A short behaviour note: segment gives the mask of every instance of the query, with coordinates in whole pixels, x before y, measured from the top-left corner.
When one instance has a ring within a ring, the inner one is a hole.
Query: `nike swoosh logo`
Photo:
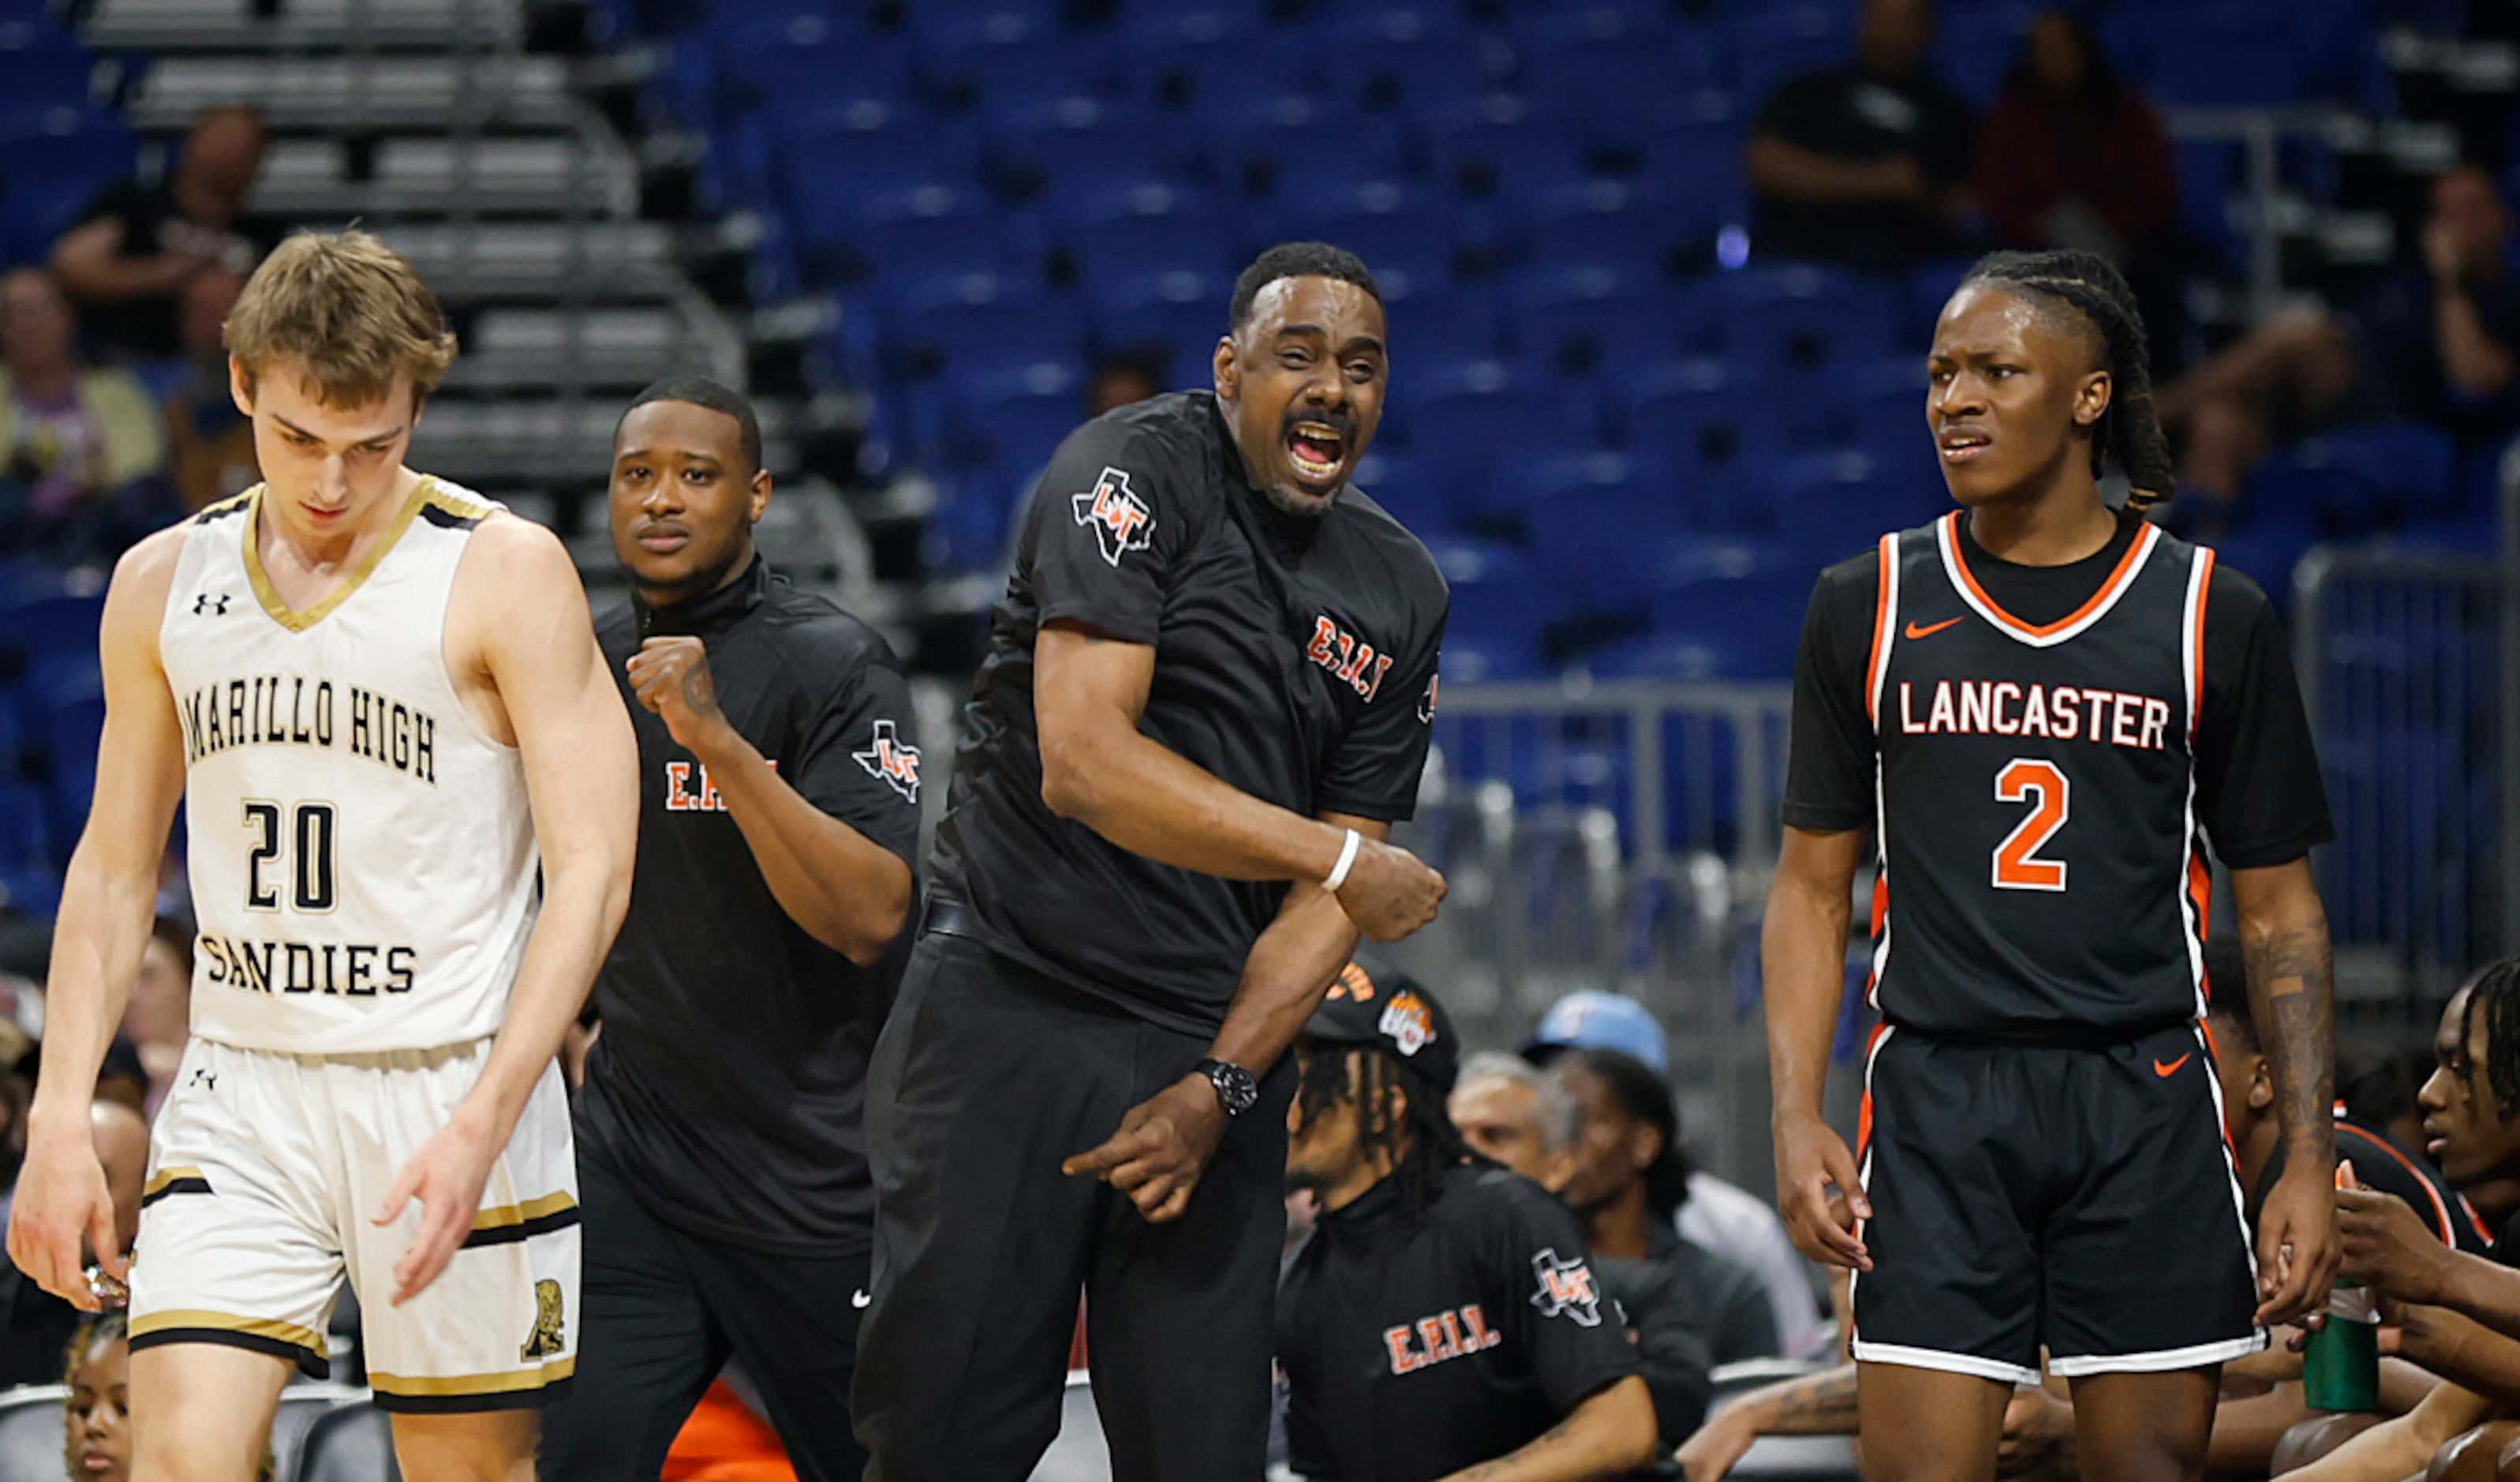
[[[2167,1063],[2157,1059],[2152,1064],[2157,1077],[2167,1078],[2173,1075],[2179,1070],[2192,1057],[2193,1052],[2189,1052]]]
[[[1912,640],[1926,638],[1964,621],[1964,617],[1957,617],[1926,626],[1921,626],[1912,620],[1908,623],[1905,629],[1905,637]]]
[[[871,1302],[871,1293],[865,1289],[858,1289],[853,1292],[851,1300],[853,1308],[860,1309],[867,1308]]]

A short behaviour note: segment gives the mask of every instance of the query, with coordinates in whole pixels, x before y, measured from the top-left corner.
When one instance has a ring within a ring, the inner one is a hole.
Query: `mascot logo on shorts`
[[[1103,560],[1117,569],[1125,553],[1148,548],[1153,516],[1148,504],[1130,489],[1130,474],[1120,469],[1105,467],[1092,490],[1070,496],[1074,522],[1095,532]]]
[[[556,1357],[564,1350],[563,1293],[560,1283],[553,1280],[540,1280],[535,1282],[536,1315],[532,1330],[520,1349],[520,1360],[530,1361]]]
[[[1545,1319],[1565,1315],[1583,1327],[1595,1327],[1600,1323],[1599,1292],[1588,1265],[1580,1258],[1561,1260],[1553,1248],[1545,1248],[1533,1256],[1531,1262],[1540,1286],[1530,1300]]]
[[[1393,996],[1381,1013],[1377,1025],[1378,1030],[1404,1057],[1413,1057],[1438,1037],[1431,1013],[1426,1004],[1418,995],[1404,989]]]

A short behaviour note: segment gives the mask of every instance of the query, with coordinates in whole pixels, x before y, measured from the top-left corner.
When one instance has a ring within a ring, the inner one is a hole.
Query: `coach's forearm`
[[[554,1063],[589,994],[597,971],[621,923],[630,894],[631,862],[592,845],[575,857],[544,863],[544,905],[531,934],[501,1029],[467,1103],[487,1118],[495,1139],[503,1144],[513,1132],[545,1069]]]
[[[913,890],[911,869],[901,858],[805,798],[731,725],[707,754],[699,756],[782,909],[808,933],[863,967],[878,961],[906,925]]]
[[[1113,721],[1057,741],[1047,734],[1042,738],[1043,798],[1054,813],[1083,824],[1115,846],[1168,865],[1223,877],[1251,880],[1322,880],[1335,868],[1344,840],[1342,831],[1242,792],[1131,726]]]
[[[1262,1075],[1282,1055],[1322,1002],[1325,992],[1352,956],[1360,935],[1335,897],[1316,883],[1294,886],[1278,915],[1250,951],[1238,989],[1209,1055]]]
[[[1647,1389],[1642,1378],[1631,1374],[1587,1398],[1556,1426],[1508,1456],[1454,1473],[1449,1482],[1587,1482],[1624,1476],[1652,1463],[1658,1448],[1656,1422]]]

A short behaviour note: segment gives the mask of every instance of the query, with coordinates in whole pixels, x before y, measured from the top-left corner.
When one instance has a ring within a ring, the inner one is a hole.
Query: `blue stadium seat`
[[[1447,199],[1426,187],[1386,179],[1367,182],[1352,189],[1326,192],[1309,186],[1283,197],[1271,214],[1272,236],[1278,240],[1316,240],[1335,244],[1363,256],[1389,298],[1407,298],[1450,284],[1456,246],[1465,228]]]
[[[1669,358],[1679,350],[1668,310],[1669,297],[1656,292],[1653,280],[1607,266],[1580,265],[1536,267],[1515,276],[1505,296],[1513,309],[1515,338],[1522,354],[1568,375],[1589,375],[1611,365],[1631,365]]]
[[[1649,628],[1643,635],[1609,647],[1593,655],[1590,663],[1598,675],[1690,681],[1721,680],[1778,681],[1790,675],[1811,583],[1809,570],[1761,569],[1735,574],[1714,575],[1666,587],[1651,602]]]
[[[1554,447],[1598,440],[1598,420],[1589,404],[1569,391],[1544,367],[1503,360],[1484,360],[1414,368],[1386,416],[1385,433],[1413,452],[1460,455],[1466,450],[1496,449],[1501,428],[1537,428]]]
[[[1560,610],[1565,593],[1531,571],[1523,554],[1506,545],[1439,534],[1426,542],[1452,588],[1453,614],[1448,622],[1443,652],[1444,679],[1459,685],[1542,678],[1554,668],[1542,652],[1539,638],[1542,627]]]
[[[1030,277],[977,273],[916,281],[880,309],[886,365],[893,374],[917,378],[949,370],[975,373],[985,367],[1045,361],[1080,361],[1088,349],[1083,313],[1072,299],[1051,292]]]
[[[1615,418],[1629,446],[1652,455],[1687,487],[1701,494],[1696,517],[1705,528],[1753,530],[1764,525],[1764,508],[1752,502],[1740,475],[1744,464],[1777,443],[1777,396],[1737,378],[1723,359],[1697,359],[1668,363],[1622,379],[1622,400]]]
[[[1897,351],[1896,335],[1904,316],[1904,286],[1812,265],[1791,264],[1720,275],[1709,281],[1713,307],[1721,315],[1725,344],[1732,355],[1771,376],[1824,375],[1834,365],[1853,359],[1883,359]]]
[[[746,16],[743,20],[720,22],[687,44],[706,47],[707,85],[713,89],[714,116],[737,114],[767,107],[832,106],[866,97],[896,103],[909,102],[909,51],[894,38],[869,33],[818,16],[760,21]]]
[[[0,247],[19,260],[41,260],[55,239],[74,222],[79,212],[105,188],[133,175],[138,153],[133,137],[113,120],[71,110],[57,110],[48,113],[21,118],[14,127],[0,131]]]
[[[808,257],[842,278],[948,271],[988,272],[1006,266],[1012,254],[1002,234],[1007,218],[975,188],[933,184],[863,198],[851,198],[839,191],[799,194],[792,220]]]
[[[1780,533],[1800,549],[1812,564],[1826,564],[1860,551],[1885,531],[1919,524],[1949,509],[1947,490],[1923,460],[1887,462],[1862,452],[1797,453],[1769,464],[1763,473],[1767,499]]]
[[[1367,9],[1344,8],[1319,15],[1302,32],[1323,60],[1328,95],[1339,102],[1374,110],[1397,110],[1417,114],[1477,99],[1510,82],[1514,53],[1499,34],[1461,25],[1459,9],[1427,4],[1386,4]]]
[[[1085,379],[1081,368],[1072,362],[1046,361],[1024,366],[992,368],[968,377],[950,377],[943,389],[949,401],[948,458],[956,468],[1039,468],[1047,465],[1060,441],[1084,420],[1082,400]]]
[[[922,33],[920,50],[931,96],[947,109],[986,108],[992,111],[1070,95],[1078,91],[1102,92],[1113,88],[1112,56],[1104,36],[1067,30],[1045,19],[1011,10],[950,20]]]
[[[2441,514],[2455,508],[2460,501],[2454,441],[2445,432],[2416,423],[2345,427],[2277,450],[2253,473],[2249,492],[2252,505],[2275,517],[2312,517],[2335,533],[2362,533],[2403,522],[2410,514]]]
[[[885,202],[912,215],[928,212],[911,194],[929,186],[968,187],[977,151],[967,136],[952,127],[942,127],[916,111],[873,102],[844,113],[788,120],[771,112],[719,131],[712,139],[759,137],[763,167],[776,171],[782,201],[812,241],[831,240],[847,220],[868,218]],[[977,195],[966,195],[950,205],[979,204]]]
[[[1712,223],[1706,211],[1689,211],[1666,192],[1607,178],[1555,187],[1528,200],[1527,228],[1537,260],[1552,264],[1592,264],[1615,269],[1642,280],[1673,278],[1682,243],[1690,231]],[[1726,170],[1737,169],[1737,164],[1726,161]]]
[[[1798,394],[1778,398],[1779,424],[1784,437],[1796,446],[1817,449],[1846,449],[1894,454],[1893,467],[1901,460],[1925,468],[1928,431],[1926,417],[1928,384],[1922,355],[1900,355],[1877,361],[1847,362],[1800,385]]]
[[[42,20],[0,21],[0,98],[11,112],[25,112],[60,107],[80,111],[97,101],[92,91],[94,60],[74,37]]]
[[[1932,69],[1951,87],[1978,110],[1987,110],[2001,93],[2005,77],[2021,60],[2030,22],[2041,8],[2034,0],[1981,0],[1977,3],[1943,6],[1937,15],[1935,42],[1931,55]]]
[[[1134,277],[1182,270],[1205,273],[1239,265],[1238,235],[1227,223],[1224,204],[1205,193],[1161,180],[1148,179],[1055,197],[1048,204],[1058,239],[1089,281]]]
[[[1388,308],[1395,365],[1395,396],[1414,395],[1420,371],[1425,367],[1497,359],[1504,352],[1502,298],[1493,292],[1470,290],[1419,293],[1414,291],[1406,296],[1393,295]]]
[[[1789,3],[1740,8],[1722,24],[1732,67],[1733,86],[1742,93],[1753,111],[1778,84],[1804,72],[1849,66],[1855,62],[1854,9],[1845,5]]]
[[[1205,102],[1193,116],[1203,157],[1212,176],[1229,191],[1298,204],[1307,199],[1343,200],[1370,184],[1404,177],[1411,162],[1406,137],[1396,122],[1356,109],[1291,92],[1221,96]]]
[[[1223,272],[1170,269],[1152,273],[1113,274],[1091,278],[1086,286],[1090,307],[1089,331],[1097,347],[1105,354],[1160,352],[1166,359],[1166,384],[1177,387],[1208,385],[1211,376],[1207,365],[1216,340],[1225,332],[1232,278]]]
[[[1483,491],[1464,488],[1471,481],[1456,472],[1455,463],[1439,455],[1401,451],[1378,438],[1354,472],[1353,482],[1424,541],[1452,532],[1459,509],[1469,503],[1483,502]]]
[[[1900,352],[1912,350],[1919,364],[1926,358],[1942,310],[1964,278],[1972,263],[1965,258],[1925,264],[1910,271],[1906,286],[1907,299],[1903,322],[1897,332]]]
[[[1482,99],[1438,110],[1424,119],[1428,148],[1438,180],[1448,189],[1467,198],[1531,196],[1546,189],[1582,179],[1584,166],[1580,133],[1567,119],[1529,99],[1499,92]]]
[[[1315,49],[1294,29],[1267,24],[1209,6],[1192,6],[1134,20],[1128,29],[1128,82],[1146,101],[1200,116],[1228,112],[1246,99],[1308,95],[1319,85],[1321,68]]]
[[[1162,177],[1183,165],[1185,154],[1148,106],[1080,95],[1031,99],[985,111],[991,162],[1003,189],[1020,198],[1050,190],[1066,195],[1094,194],[1121,184]]]
[[[1648,11],[1608,5],[1542,6],[1515,20],[1514,34],[1524,59],[1523,88],[1531,94],[1588,118],[1637,109],[1639,100],[1728,86],[1731,80],[1719,40],[1709,27],[1675,25]]]

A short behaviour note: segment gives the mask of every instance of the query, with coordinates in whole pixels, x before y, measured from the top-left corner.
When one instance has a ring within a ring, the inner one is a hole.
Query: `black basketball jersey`
[[[2035,625],[2003,609],[1971,573],[1956,512],[1925,526],[1882,537],[1876,552],[1879,581],[1865,696],[1875,738],[1880,873],[1874,904],[1871,1001],[1888,1021],[1925,1033],[1973,1038],[2114,1038],[2203,1013],[2208,990],[2201,953],[2210,880],[2196,803],[2195,733],[2204,688],[2204,631],[2214,554],[2143,525],[2092,599],[2057,621]]]

